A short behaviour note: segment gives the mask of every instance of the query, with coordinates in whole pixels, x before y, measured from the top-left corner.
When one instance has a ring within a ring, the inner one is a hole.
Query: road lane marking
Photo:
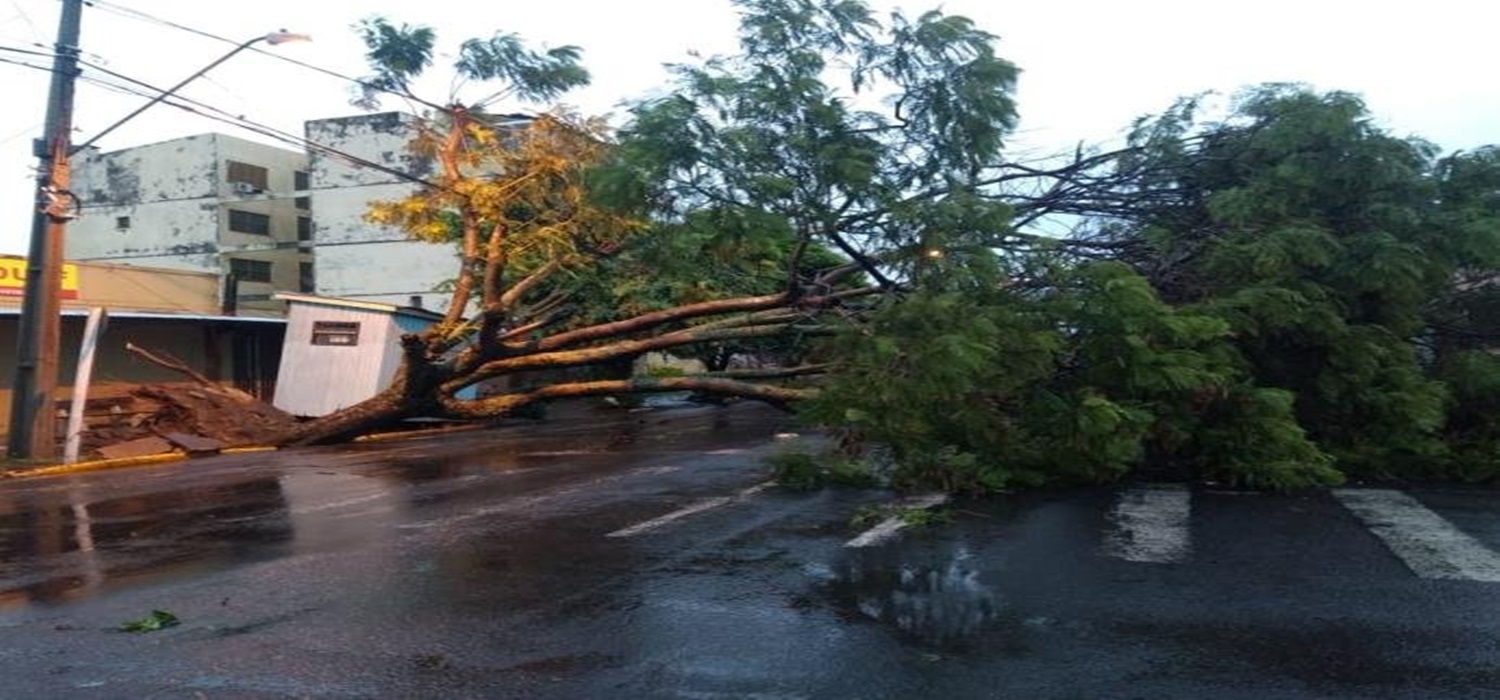
[[[1400,491],[1372,489],[1336,489],[1332,494],[1352,512],[1400,559],[1419,577],[1427,579],[1444,579],[1500,582],[1500,556],[1476,539],[1460,530],[1412,497]]]
[[[1171,563],[1185,560],[1191,549],[1189,523],[1191,512],[1191,494],[1186,488],[1178,486],[1132,488],[1121,492],[1108,517],[1110,529],[1106,534],[1103,545],[1104,555],[1129,561],[1151,563]]]
[[[891,516],[845,543],[845,547],[854,548],[862,548],[880,545],[892,539],[902,530],[909,526],[901,514]],[[947,502],[949,498],[947,494],[928,494],[899,501],[892,505],[903,510],[932,508]]]
[[[289,510],[290,515],[304,515],[352,506],[359,505],[391,498],[391,494],[384,491],[355,497],[303,507],[296,507]]]
[[[775,484],[775,481],[767,481],[742,490],[732,495],[704,499],[673,512],[608,533],[606,537],[617,538],[633,536],[654,530],[681,519],[732,503],[760,492]]]
[[[634,477],[663,475],[678,471],[682,468],[674,465],[659,466],[631,469],[625,472],[596,478],[582,483],[535,495],[511,497],[500,503],[461,514],[405,523],[395,526],[400,530],[422,530],[440,526],[444,527],[471,520],[535,508],[545,503],[579,494],[601,486]]]

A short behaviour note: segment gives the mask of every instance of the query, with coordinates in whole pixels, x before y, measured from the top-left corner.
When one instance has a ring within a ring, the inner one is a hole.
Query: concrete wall
[[[312,205],[315,216],[315,244],[317,295],[408,305],[418,296],[424,309],[445,310],[450,295],[433,290],[456,275],[458,259],[453,246],[410,241],[399,229],[369,223],[363,219],[372,201],[395,201],[410,195],[416,185],[395,175],[314,151],[309,160],[313,190]],[[430,160],[412,154],[407,147],[416,133],[409,116],[395,112],[309,121],[305,125],[308,140],[417,177],[428,177],[434,168]]]
[[[89,150],[74,156],[71,188],[81,200],[82,215],[68,226],[64,257],[75,260],[100,260],[214,272],[219,269],[216,244],[218,218],[215,208],[219,175],[214,134],[206,134],[107,153]],[[129,217],[129,227],[118,226],[120,217]]]
[[[306,154],[217,134],[205,134],[106,153],[91,150],[74,157],[73,191],[82,199],[82,216],[70,225],[65,244],[66,258],[226,274],[234,257],[270,262],[273,276],[269,283],[247,282],[240,287],[242,309],[278,310],[268,295],[277,290],[299,291],[300,263],[313,261],[310,253],[299,249],[297,240],[298,216],[311,216],[295,208],[295,172],[306,169]],[[240,192],[227,178],[230,160],[262,167],[268,171],[264,192]],[[271,217],[270,235],[251,234],[229,231],[229,212],[232,208]]]
[[[86,308],[98,306],[114,309],[202,314],[217,314],[220,310],[220,282],[217,274],[193,271],[145,268],[133,266],[98,263],[78,263],[79,299],[63,301],[64,308]]]
[[[220,280],[218,275],[206,272],[141,267],[125,265],[67,261],[63,270],[73,269],[75,285],[66,288],[77,296],[69,299],[65,293],[60,300],[63,309],[85,309],[98,306],[116,310],[202,314],[217,314],[220,310]],[[0,270],[6,277],[0,285],[0,311],[19,308],[23,300],[24,271],[27,263],[25,257],[0,255]]]

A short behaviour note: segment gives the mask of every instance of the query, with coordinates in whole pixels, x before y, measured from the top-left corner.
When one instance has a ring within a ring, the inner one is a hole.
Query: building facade
[[[220,134],[204,134],[110,152],[89,149],[74,156],[72,189],[81,206],[81,217],[70,224],[65,252],[67,259],[209,272],[226,277],[225,307],[233,312],[280,313],[286,306],[274,298],[277,292],[301,293],[444,311],[451,295],[442,289],[457,273],[458,257],[454,246],[411,241],[402,230],[369,222],[364,218],[372,201],[396,201],[411,194],[435,170],[432,160],[414,154],[408,147],[418,132],[413,116],[390,112],[307,121],[304,129],[310,149],[303,153]]]
[[[268,400],[272,397],[285,329],[285,320],[267,316],[226,315],[220,309],[220,276],[209,272],[110,264],[65,262],[60,291],[62,313],[57,401],[68,402],[71,394],[86,317],[91,308],[106,308],[109,318],[100,341],[90,391],[91,403],[119,398],[142,383],[176,384],[188,382],[182,375],[140,360],[124,348],[129,343],[176,358],[210,378]],[[26,266],[25,258],[0,255],[0,369],[0,431],[8,424],[14,366],[17,362],[17,330]]]
[[[425,179],[433,173],[434,161],[412,154],[409,145],[418,132],[413,117],[397,111],[309,121],[305,125],[307,141],[327,149],[314,148],[309,156],[311,203],[315,223],[316,293],[322,296],[444,311],[451,295],[439,290],[457,274],[458,257],[455,247],[410,240],[401,230],[368,222],[364,216],[371,202],[400,200],[415,191],[414,179]],[[368,167],[373,162],[385,170]]]
[[[106,153],[90,149],[74,156],[72,190],[79,201],[81,216],[69,225],[65,253],[68,259],[209,272],[230,280],[224,305],[233,310],[279,311],[271,296],[277,290],[310,290],[312,269],[310,200],[303,194],[307,188],[306,154],[219,134],[203,134]]]

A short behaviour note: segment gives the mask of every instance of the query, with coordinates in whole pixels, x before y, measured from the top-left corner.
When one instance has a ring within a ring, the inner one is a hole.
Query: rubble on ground
[[[141,385],[130,389],[127,395],[112,400],[101,410],[91,407],[86,415],[88,426],[82,436],[82,453],[85,457],[134,456],[125,454],[160,445],[159,440],[189,452],[206,450],[215,444],[220,447],[263,445],[296,426],[296,418],[239,390],[215,384],[174,383]],[[110,447],[137,443],[114,451]]]

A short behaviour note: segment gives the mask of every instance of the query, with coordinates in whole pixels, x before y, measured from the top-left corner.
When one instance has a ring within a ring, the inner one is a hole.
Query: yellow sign
[[[0,296],[23,296],[27,273],[27,260],[19,258],[0,258]],[[70,263],[62,263],[62,277],[59,295],[60,299],[77,299],[79,289],[77,265]]]

